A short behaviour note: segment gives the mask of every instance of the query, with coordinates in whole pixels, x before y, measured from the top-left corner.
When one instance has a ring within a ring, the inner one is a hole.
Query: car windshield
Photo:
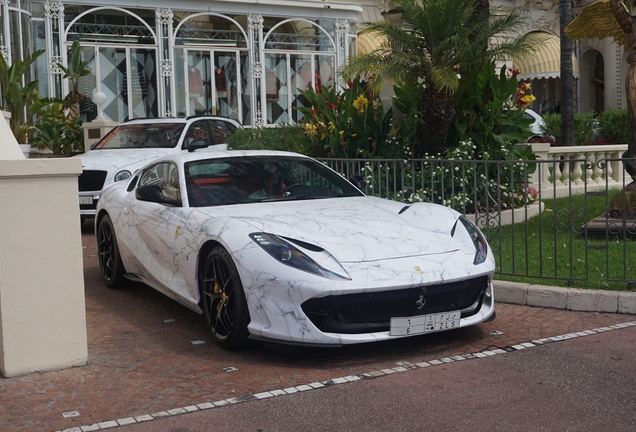
[[[189,205],[195,207],[287,200],[318,199],[341,197],[363,196],[364,195],[343,177],[314,160],[296,157],[262,157],[242,157],[220,158],[193,161],[185,164],[185,175]]]
[[[148,123],[144,124],[123,124],[116,127],[97,144],[93,149],[119,149],[142,148],[173,148],[178,144],[180,136],[184,128],[184,123]]]

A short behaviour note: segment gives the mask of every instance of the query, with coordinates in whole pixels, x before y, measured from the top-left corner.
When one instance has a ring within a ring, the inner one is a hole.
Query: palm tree
[[[560,62],[561,102],[561,144],[565,146],[570,146],[574,145],[574,84],[572,58],[572,41],[565,32],[565,29],[572,20],[572,0],[560,0],[559,4],[560,14],[560,37],[561,57]]]
[[[427,140],[420,148],[414,149],[414,156],[420,156],[425,152],[435,154],[444,152],[449,128],[455,115],[454,93],[459,87],[462,73],[478,70],[486,60],[501,59],[529,51],[531,47],[515,31],[522,22],[524,13],[518,9],[506,15],[497,15],[489,10],[485,13],[476,13],[480,10],[475,0],[399,0],[402,17],[402,28],[389,21],[368,23],[365,31],[374,32],[386,38],[383,46],[371,53],[353,57],[342,71],[345,76],[361,76],[372,77],[374,89],[378,90],[384,83],[413,83],[424,82],[426,86],[419,107],[424,123],[418,133]]]

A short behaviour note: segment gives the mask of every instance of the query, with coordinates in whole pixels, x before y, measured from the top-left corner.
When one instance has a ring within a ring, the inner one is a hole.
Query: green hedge
[[[585,113],[574,113],[574,145],[578,146],[595,144],[596,132],[595,115],[592,111]],[[549,114],[542,116],[545,124],[541,128],[542,134],[545,136],[551,136],[557,144],[555,145],[560,145],[561,139],[561,114]]]
[[[611,110],[603,111],[598,118],[600,136],[606,139],[608,144],[612,143],[615,144],[624,144],[628,143],[628,118],[626,109],[620,110]]]
[[[228,141],[228,149],[235,150],[269,150],[288,151],[306,154],[306,149],[303,143],[304,131],[301,125],[282,125],[275,127],[247,128],[241,129],[237,129]]]

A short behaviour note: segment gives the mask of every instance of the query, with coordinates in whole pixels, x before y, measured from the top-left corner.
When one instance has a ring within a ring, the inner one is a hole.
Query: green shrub
[[[574,113],[574,137],[575,145],[579,146],[584,145],[591,145],[595,144],[596,127],[595,123],[596,121],[594,112],[588,112],[584,113]]]
[[[592,111],[585,113],[574,113],[574,145],[578,146],[585,145],[590,145],[595,143],[596,126],[595,125],[595,115]],[[543,115],[544,125],[541,126],[541,131],[544,136],[552,136],[557,144],[555,145],[560,145],[562,137],[561,128],[561,114],[549,114],[547,115]]]
[[[384,112],[382,103],[378,95],[365,90],[358,78],[344,85],[322,86],[316,90],[312,88],[298,91],[308,100],[309,107],[296,107],[303,115],[302,123],[304,127],[306,148],[314,155],[318,157],[354,158],[385,157],[396,143],[392,128],[393,119],[392,110]]]
[[[236,150],[269,150],[288,151],[307,154],[304,144],[304,132],[301,125],[291,125],[287,124],[274,127],[253,128],[237,129],[229,139],[227,144],[229,149]]]
[[[526,83],[519,84],[516,74],[508,75],[505,65],[497,72],[494,62],[484,64],[481,70],[472,75],[462,76],[462,85],[455,94],[456,110],[455,118],[448,136],[447,144],[450,149],[462,142],[470,142],[476,147],[472,158],[497,160],[502,157],[501,153],[502,149],[506,151],[515,149],[514,144],[527,141],[531,134],[528,129],[532,121],[526,118],[524,114],[524,108],[534,100],[534,96],[525,93],[531,87]]]
[[[628,118],[626,109],[620,110],[611,110],[603,111],[598,118],[599,124],[599,131],[600,137],[605,138],[608,143],[621,144],[628,143]]]

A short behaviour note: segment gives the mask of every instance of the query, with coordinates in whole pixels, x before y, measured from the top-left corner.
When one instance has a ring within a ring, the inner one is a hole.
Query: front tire
[[[226,250],[220,247],[216,247],[209,252],[200,270],[199,281],[201,300],[201,306],[207,326],[218,345],[223,348],[232,350],[241,348],[246,344],[249,334],[247,327],[250,320],[245,296],[238,272],[230,256]]]
[[[111,288],[119,288],[125,277],[125,270],[120,255],[113,225],[110,217],[106,215],[100,220],[97,232],[97,250],[101,273],[104,281],[107,286]]]

